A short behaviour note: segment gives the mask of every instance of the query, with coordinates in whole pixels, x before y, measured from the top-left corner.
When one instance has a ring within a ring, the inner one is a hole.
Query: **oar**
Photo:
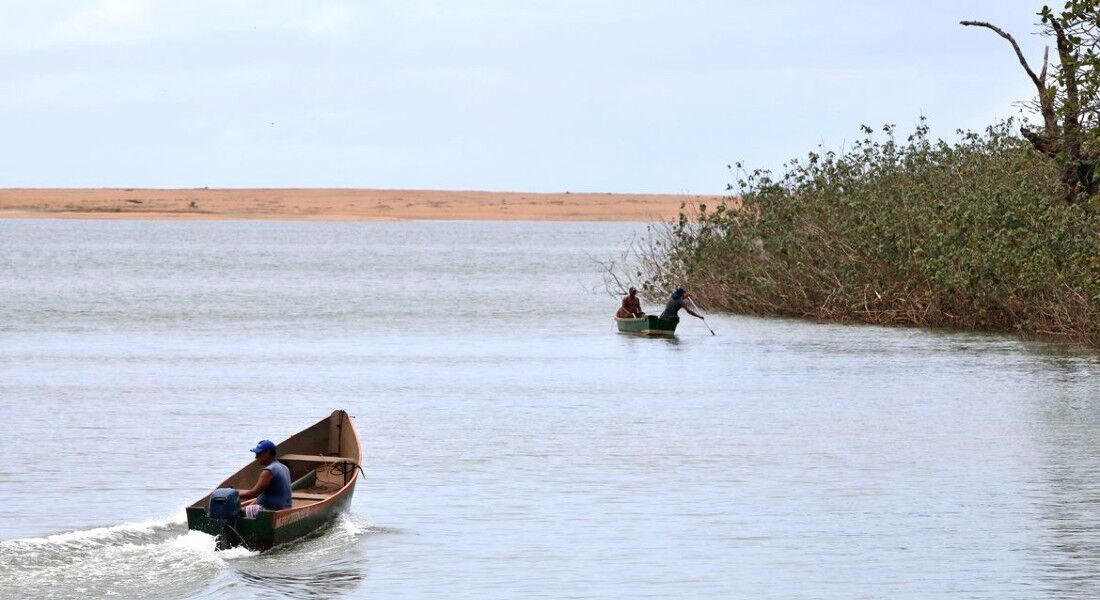
[[[701,319],[712,335],[716,336],[715,332],[709,325],[706,321],[705,317],[701,317]],[[698,306],[690,296],[688,299],[692,304],[697,312],[702,313],[701,309]]]

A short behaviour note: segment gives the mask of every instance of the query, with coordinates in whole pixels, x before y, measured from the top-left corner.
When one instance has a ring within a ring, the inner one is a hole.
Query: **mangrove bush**
[[[984,329],[1056,336],[1100,344],[1100,118],[1100,0],[1069,0],[1060,12],[1044,7],[1039,16],[1043,33],[1055,41],[1057,62],[1052,64],[1048,53],[1036,73],[1011,35],[986,21],[965,21],[964,25],[987,28],[1008,40],[1039,94],[1029,105],[1042,120],[1038,128],[1009,120],[979,132],[960,132],[951,142],[932,138],[922,118],[914,134],[900,141],[891,125],[877,132],[865,126],[863,139],[841,153],[820,149],[785,165],[779,173],[737,167],[731,196],[715,206],[684,207],[677,221],[655,227],[607,270],[612,288],[628,280],[639,282],[652,300],[683,284],[710,307],[748,314],[798,316],[824,320]]]
[[[1062,336],[1100,344],[1100,213],[1089,203],[1065,203],[1059,167],[1018,134],[1010,120],[979,133],[962,133],[958,142],[933,141],[924,122],[908,140],[897,142],[894,127],[886,127],[878,137],[867,127],[865,137],[844,153],[821,150],[787,164],[782,174],[741,170],[736,195],[715,206],[685,207],[678,221],[651,229],[651,234],[634,246],[628,270],[617,268],[617,277],[643,280],[643,291],[653,298],[678,285],[685,285],[710,307],[746,314],[795,316],[840,321],[1005,330]]]

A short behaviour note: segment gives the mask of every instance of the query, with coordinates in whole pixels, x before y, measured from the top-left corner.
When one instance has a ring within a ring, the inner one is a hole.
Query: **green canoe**
[[[275,511],[261,510],[255,519],[239,517],[232,523],[233,539],[228,544],[224,538],[219,540],[219,545],[242,545],[253,550],[265,550],[306,535],[325,525],[349,506],[360,473],[361,455],[360,444],[350,416],[344,410],[336,410],[328,417],[278,444],[278,459],[289,468],[293,483],[292,508]],[[224,535],[221,524],[207,516],[209,494],[186,508],[188,527],[215,536]],[[220,484],[218,488],[252,488],[263,468],[258,462],[253,461]]]
[[[673,337],[679,320],[678,318],[674,320],[665,320],[653,315],[647,315],[637,318],[615,318],[619,332],[647,336]]]

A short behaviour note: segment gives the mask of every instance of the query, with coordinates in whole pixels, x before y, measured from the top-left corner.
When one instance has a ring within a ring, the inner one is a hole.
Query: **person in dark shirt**
[[[691,315],[698,318],[703,319],[704,317],[691,309],[685,302],[689,297],[683,287],[676,289],[671,295],[669,300],[660,316],[661,320],[679,320],[678,313],[681,308]]]
[[[262,467],[257,483],[250,489],[238,489],[240,500],[246,500],[256,498],[257,502],[243,507],[244,517],[255,519],[260,510],[276,511],[292,507],[292,489],[289,469],[281,462],[276,459],[277,447],[271,440],[261,440],[252,451],[255,455],[256,460]]]
[[[637,295],[637,289],[630,286],[628,295],[623,298],[621,307],[615,315],[619,318],[637,318],[645,315],[640,306],[640,301]]]

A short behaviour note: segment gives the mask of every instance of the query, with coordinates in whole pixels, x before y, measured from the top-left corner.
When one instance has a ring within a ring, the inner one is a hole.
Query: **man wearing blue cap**
[[[290,508],[292,504],[292,493],[289,469],[282,463],[276,460],[277,449],[275,444],[269,440],[262,440],[251,451],[255,454],[256,460],[264,467],[255,486],[248,490],[239,490],[241,501],[257,497],[257,502],[244,507],[245,518],[254,518],[262,510],[274,511]]]

